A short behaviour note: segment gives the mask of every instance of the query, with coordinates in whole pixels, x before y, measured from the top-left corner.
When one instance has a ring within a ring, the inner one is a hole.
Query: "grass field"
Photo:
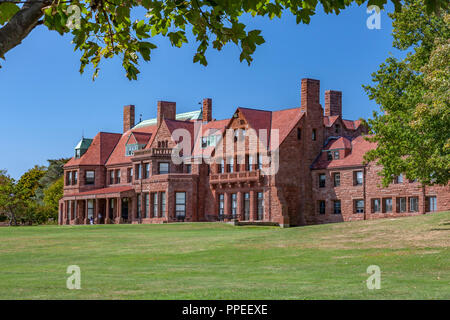
[[[450,299],[450,212],[407,218],[377,220],[282,229],[275,227],[238,227],[216,223],[153,225],[48,226],[26,227],[0,227],[0,299]],[[67,290],[66,285],[68,265],[78,265],[81,269],[81,290]],[[378,265],[381,269],[381,290],[368,290],[366,286],[368,265]]]

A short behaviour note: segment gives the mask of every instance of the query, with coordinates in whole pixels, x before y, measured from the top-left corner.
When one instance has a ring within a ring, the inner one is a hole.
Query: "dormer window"
[[[143,149],[143,147],[146,145],[138,144],[127,144],[126,147],[126,156],[133,156],[135,151]]]
[[[93,140],[91,139],[86,138],[82,138],[76,146],[75,149],[75,158],[77,159],[81,158],[88,149],[91,144]]]
[[[338,124],[336,124],[335,129],[335,133],[340,133],[340,125]]]

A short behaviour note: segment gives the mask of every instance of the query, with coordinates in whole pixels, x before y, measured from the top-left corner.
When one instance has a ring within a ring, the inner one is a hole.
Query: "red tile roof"
[[[273,112],[272,113],[271,129],[279,129],[279,145],[283,142],[287,136],[302,117],[304,114],[300,108],[295,108],[291,109],[287,109]]]
[[[78,165],[104,165],[108,159],[121,136],[120,134],[112,133],[99,132],[94,138],[91,144],[88,149],[84,155],[77,159],[75,157],[70,160],[66,163],[65,167],[68,167]]]
[[[324,150],[341,149],[350,149],[352,148],[352,144],[351,140],[345,137],[341,137],[337,139],[331,139],[328,143],[324,148]]]
[[[365,140],[363,136],[359,136],[351,141],[351,150],[350,154],[343,158],[335,160],[327,160],[321,157],[312,165],[312,169],[324,169],[344,167],[361,166],[363,162],[363,157],[366,152],[375,148],[377,144]]]
[[[107,166],[114,165],[123,164],[127,164],[131,163],[131,157],[128,157],[125,155],[126,151],[126,144],[132,132],[134,136],[139,142],[139,140],[143,141],[144,139],[148,142],[153,136],[156,131],[156,126],[146,126],[141,128],[129,130],[123,134],[114,149],[106,164]]]

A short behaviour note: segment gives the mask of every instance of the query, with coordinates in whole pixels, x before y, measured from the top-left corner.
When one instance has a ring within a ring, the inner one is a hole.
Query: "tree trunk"
[[[23,5],[19,11],[11,18],[7,24],[0,29],[0,57],[4,57],[4,54],[21,43],[24,38],[26,38],[38,23],[40,18],[43,16],[43,8],[49,5],[51,2],[47,0],[39,1],[38,2],[30,0],[23,4]],[[4,1],[0,0],[0,3]]]

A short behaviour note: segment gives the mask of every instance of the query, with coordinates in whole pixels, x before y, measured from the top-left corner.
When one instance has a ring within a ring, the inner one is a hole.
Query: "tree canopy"
[[[365,87],[370,99],[375,100],[381,107],[382,113],[374,112],[373,118],[368,120],[371,136],[367,139],[377,143],[377,148],[366,154],[366,161],[376,161],[383,166],[382,173],[384,186],[390,184],[394,177],[403,173],[410,180],[418,180],[426,185],[437,184],[446,185],[450,178],[450,92],[449,88],[450,70],[450,16],[448,10],[442,9],[438,15],[427,13],[425,5],[419,0],[408,0],[402,11],[392,14],[394,33],[394,47],[408,52],[406,58],[401,60],[390,56],[372,76],[374,84]]]
[[[220,51],[227,43],[233,43],[240,48],[240,61],[245,61],[250,64],[256,47],[265,42],[260,30],[248,30],[243,22],[244,16],[280,18],[289,11],[294,15],[297,23],[308,24],[320,4],[325,13],[337,13],[354,3],[362,6],[367,0],[187,0],[71,0],[67,1],[47,0],[0,0],[0,57],[4,57],[7,52],[22,42],[36,26],[43,25],[51,30],[55,30],[62,35],[70,32],[75,49],[82,53],[80,61],[80,73],[89,65],[93,66],[93,79],[98,75],[101,60],[120,56],[128,79],[136,79],[139,72],[138,68],[139,58],[149,62],[152,50],[157,48],[151,38],[160,35],[167,38],[173,46],[179,47],[188,42],[187,31],[192,32],[198,47],[192,61],[207,65],[206,52],[209,47]],[[448,0],[425,0],[429,11],[448,6]],[[368,0],[367,5],[377,5],[382,8],[389,0]],[[401,9],[403,3],[399,0],[392,0],[397,11]]]

